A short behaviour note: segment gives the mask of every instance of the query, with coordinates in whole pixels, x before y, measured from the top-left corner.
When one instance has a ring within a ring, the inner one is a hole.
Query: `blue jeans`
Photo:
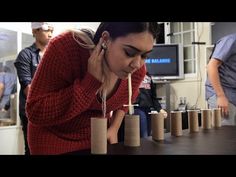
[[[151,119],[150,114],[147,114],[151,111],[150,110],[149,108],[135,108],[134,113],[135,115],[139,115],[140,117],[140,137],[147,137],[151,135]]]

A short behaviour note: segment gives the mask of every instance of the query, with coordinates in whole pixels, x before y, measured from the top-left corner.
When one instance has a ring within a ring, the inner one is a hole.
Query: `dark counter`
[[[183,136],[177,137],[171,136],[169,132],[165,134],[165,140],[161,141],[156,141],[152,140],[152,137],[144,138],[141,139],[141,147],[130,147],[124,146],[123,142],[118,144],[108,145],[108,150],[107,155],[116,155],[120,154],[125,155],[211,155],[232,155],[232,154],[236,155],[236,126],[224,126],[217,129],[213,128],[209,130],[203,130],[201,127],[198,133],[192,133],[190,134],[188,129],[183,130]]]

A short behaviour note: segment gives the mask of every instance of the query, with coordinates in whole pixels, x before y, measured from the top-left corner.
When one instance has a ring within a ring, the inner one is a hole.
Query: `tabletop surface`
[[[198,133],[189,133],[189,129],[183,130],[183,135],[179,137],[175,137],[168,133],[165,134],[165,139],[162,141],[156,141],[152,140],[152,137],[145,138],[141,138],[141,145],[138,147],[132,147],[124,146],[123,142],[116,144],[108,145],[107,154],[114,155],[157,155],[236,155],[236,126],[225,126],[218,128],[214,128],[207,130],[203,130],[201,127]]]

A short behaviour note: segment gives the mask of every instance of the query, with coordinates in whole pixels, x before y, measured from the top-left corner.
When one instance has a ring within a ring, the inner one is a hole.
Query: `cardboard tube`
[[[140,120],[139,115],[126,115],[125,118],[125,123],[124,145],[126,146],[130,146],[135,147],[140,146]]]
[[[91,120],[91,154],[106,154],[107,152],[107,119],[105,118],[97,118],[92,117]]]
[[[213,127],[219,128],[220,126],[221,128],[221,120],[222,122],[221,118],[222,120],[221,116],[221,112],[220,108],[216,108],[214,109],[213,110],[213,124],[212,122]]]
[[[152,135],[152,139],[154,140],[161,141],[159,140],[164,140],[164,115],[161,113],[152,113],[151,116],[151,121]]]
[[[182,115],[181,111],[171,111],[171,116],[170,114],[171,122],[171,135],[176,136],[182,136],[183,132],[182,131]]]
[[[212,116],[211,109],[203,109],[201,110],[202,116],[202,128],[205,129],[211,129],[212,123]]]
[[[198,110],[189,110],[187,111],[188,113],[188,118],[189,132],[191,133],[198,132],[199,130],[198,114]]]
[[[182,126],[182,112],[180,111],[171,111],[170,116],[170,121],[171,131],[171,135],[176,136],[181,136],[183,135]]]

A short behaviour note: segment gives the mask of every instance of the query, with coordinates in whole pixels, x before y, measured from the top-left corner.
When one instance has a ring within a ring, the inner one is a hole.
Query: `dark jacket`
[[[24,94],[24,90],[27,86],[27,85],[31,84],[31,82],[36,71],[38,65],[40,61],[40,57],[39,54],[40,50],[36,48],[35,42],[33,45],[22,50],[21,51],[18,55],[16,60],[15,61],[14,65],[15,65],[20,84],[21,85],[19,101],[21,103],[19,104],[20,114],[26,115],[25,114],[25,109],[26,99],[26,95]]]
[[[150,76],[146,75],[144,80],[140,86],[139,91],[140,92],[136,100],[136,104],[140,104],[139,105],[138,107],[143,108],[150,108],[150,110],[155,110],[159,112],[161,108],[161,106],[157,98],[156,97],[156,88]],[[145,86],[146,84],[146,88]]]

